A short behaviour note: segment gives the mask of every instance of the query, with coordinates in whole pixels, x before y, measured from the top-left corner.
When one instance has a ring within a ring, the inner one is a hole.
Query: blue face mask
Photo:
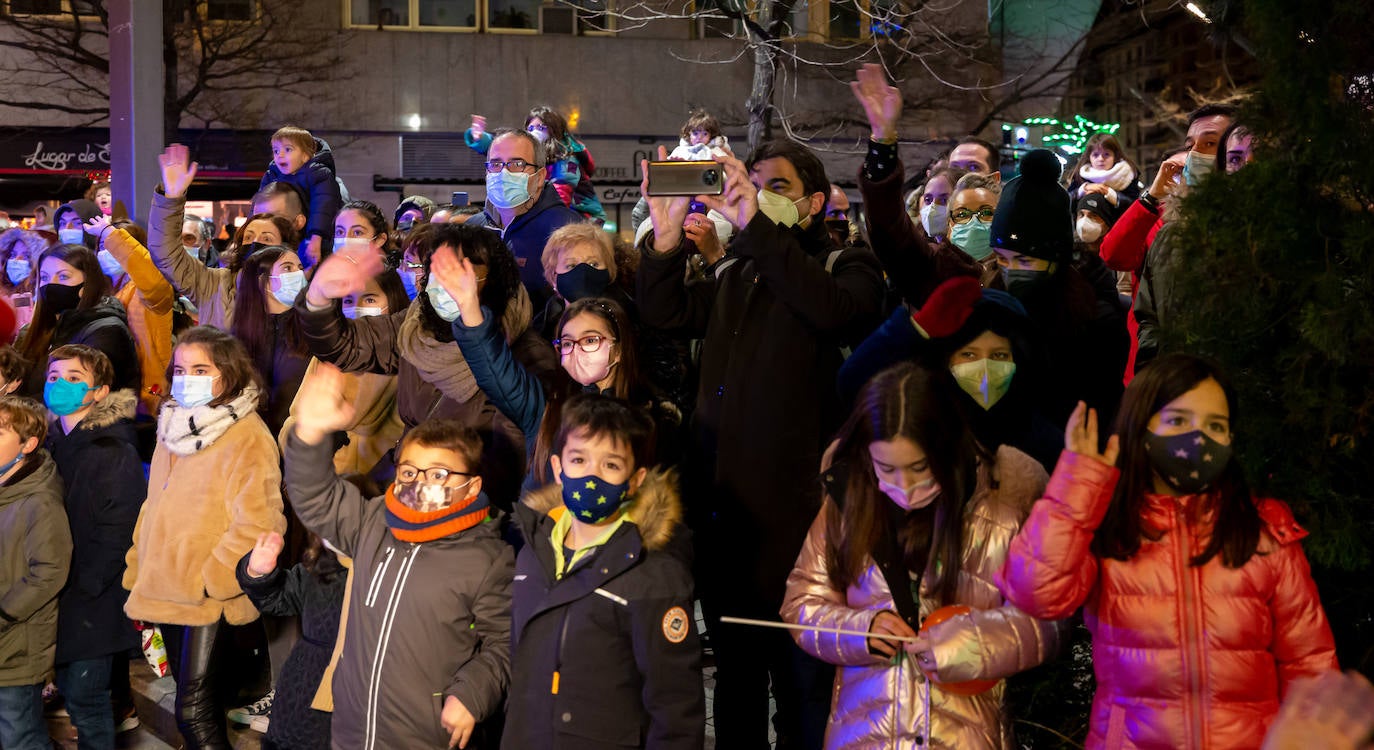
[[[460,311],[456,302],[442,286],[431,280],[426,286],[426,294],[432,307],[438,316],[445,321],[451,323],[459,317]]]
[[[579,522],[596,524],[609,518],[623,505],[628,489],[628,483],[614,484],[593,475],[570,479],[565,473],[561,473],[563,503]]]
[[[967,222],[950,226],[949,233],[949,238],[952,244],[965,252],[976,260],[985,260],[992,252],[990,245],[990,224],[983,222],[975,217]]]
[[[65,228],[58,231],[59,242],[62,244],[74,244],[79,245],[84,244],[84,231],[80,228]]]
[[[417,283],[417,272],[410,270],[402,270],[398,272],[406,292],[408,298],[413,300],[416,296],[418,292]]]
[[[513,173],[503,168],[500,172],[487,174],[485,179],[487,195],[487,201],[499,209],[512,209],[530,200],[529,183],[530,175],[522,173]]]
[[[294,305],[296,299],[305,284],[304,271],[293,271],[270,277],[277,280],[277,289],[272,291],[273,296],[281,303],[288,306]]]
[[[115,277],[123,275],[124,269],[117,259],[107,250],[101,249],[97,254],[97,258],[102,271],[106,276]]]
[[[199,375],[177,375],[173,376],[171,388],[172,396],[179,406],[187,408],[195,408],[208,404],[213,398],[213,382],[217,376]]]
[[[28,260],[19,258],[9,258],[6,264],[6,273],[10,281],[14,285],[18,285],[23,283],[31,274],[31,267]]]
[[[13,459],[3,465],[0,465],[0,477],[7,473],[22,461],[27,456],[21,449],[20,453]]]
[[[1199,184],[1203,178],[1215,171],[1217,157],[1213,155],[1207,155],[1194,151],[1190,151],[1187,156],[1183,172],[1183,180],[1190,187]]]
[[[85,383],[60,379],[46,382],[44,390],[44,400],[50,411],[59,416],[67,416],[81,409],[85,404],[86,397],[90,390],[90,386]]]

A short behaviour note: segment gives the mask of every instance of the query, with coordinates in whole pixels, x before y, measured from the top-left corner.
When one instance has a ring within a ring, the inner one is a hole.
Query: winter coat
[[[712,580],[730,580],[722,605],[739,605],[728,610],[741,616],[773,617],[809,522],[820,506],[820,489],[814,480],[825,439],[843,418],[835,407],[834,386],[843,346],[859,343],[879,323],[884,289],[878,261],[869,250],[851,247],[842,250],[827,272],[826,263],[836,248],[821,221],[806,230],[784,228],[759,212],[730,246],[736,260],[707,281],[685,283],[686,241],[666,257],[645,249],[637,275],[637,297],[645,325],[694,338],[703,338],[697,398],[688,443],[684,482],[689,518]]]
[[[548,404],[548,396],[542,383],[517,361],[489,310],[483,307],[483,323],[475,327],[466,327],[460,318],[453,323],[454,336],[482,391],[522,432],[528,455],[532,457]],[[677,437],[681,426],[681,414],[672,404],[655,399],[633,404],[642,407],[655,424],[656,456],[660,464],[676,460]],[[531,490],[538,488],[533,482],[537,467],[531,464],[522,489]],[[594,383],[591,387],[582,387],[583,392],[598,392]],[[566,389],[577,385],[570,378],[564,381]]]
[[[345,432],[347,442],[335,452],[333,462],[335,472],[340,475],[355,474],[369,475],[397,444],[404,433],[405,426],[397,413],[397,376],[363,372],[345,374],[343,381],[343,399],[355,407],[354,423]],[[299,394],[297,390],[297,399],[291,403],[291,415],[278,434],[279,445],[284,449],[286,438],[294,421]],[[305,380],[319,366],[319,360],[312,358],[306,369]]]
[[[1123,160],[1116,162],[1110,170],[1093,170],[1090,165],[1085,164],[1073,171],[1072,178],[1067,186],[1070,194],[1075,202],[1087,194],[1086,188],[1088,184],[1100,184],[1108,188],[1104,198],[1119,212],[1139,197],[1142,187],[1138,179],[1139,175],[1129,162]]]
[[[114,295],[127,311],[129,327],[134,340],[140,368],[141,386],[138,395],[141,415],[155,419],[163,397],[169,393],[167,374],[172,356],[173,308],[176,302],[176,295],[170,283],[161,275],[147,249],[123,229],[114,229],[105,234],[104,247],[121,263],[129,279]]]
[[[31,454],[13,477],[0,488],[0,687],[41,685],[48,679],[54,664],[58,617],[58,595],[68,578],[72,540],[62,502],[63,487],[55,464],[47,452],[40,449]]]
[[[269,315],[268,346],[263,356],[255,361],[256,368],[262,376],[267,389],[267,400],[260,412],[271,434],[278,435],[287,419],[311,359],[309,352],[294,351],[290,346],[287,327],[294,322],[295,311],[289,309],[281,313]]]
[[[569,134],[559,146],[562,153],[567,154],[562,158],[551,158],[547,166],[548,187],[556,191],[561,201],[571,209],[588,218],[606,220],[605,211],[596,194],[591,181],[595,171],[595,164],[585,145]],[[491,134],[485,132],[479,137],[474,137],[473,130],[464,131],[465,144],[485,157],[494,138]]]
[[[51,336],[47,352],[68,344],[82,344],[99,350],[109,358],[114,370],[113,390],[141,390],[140,368],[133,335],[129,328],[125,308],[113,297],[105,297],[89,308],[68,310],[59,315]],[[30,369],[22,388],[22,393],[42,402],[48,364],[45,352],[40,361],[30,363]]]
[[[335,218],[347,198],[342,183],[337,177],[333,154],[328,143],[315,137],[316,153],[312,158],[290,175],[281,172],[274,162],[270,162],[259,185],[259,190],[274,182],[281,182],[297,188],[308,200],[308,205],[302,206],[308,218],[304,237],[315,236],[321,237],[325,243],[333,242]]]
[[[132,424],[137,401],[132,391],[117,391],[95,404],[70,434],[64,434],[59,420],[49,426],[47,446],[66,487],[65,504],[73,545],[70,574],[59,600],[56,664],[64,664],[139,648],[139,634],[123,611],[129,594],[120,584],[138,515],[148,490]]]
[[[302,330],[314,356],[347,372],[366,372],[397,376],[396,410],[407,430],[430,418],[452,418],[477,431],[482,438],[484,449],[482,458],[484,489],[498,507],[509,508],[516,498],[525,472],[526,451],[521,431],[480,391],[466,402],[460,402],[444,394],[427,380],[419,368],[399,353],[397,343],[400,328],[410,308],[386,315],[348,320],[335,305],[323,310],[311,310],[302,294],[296,308]],[[546,378],[559,367],[551,347],[527,328],[513,342],[512,351],[527,371]],[[453,344],[454,360],[461,361],[461,350]],[[411,305],[422,304],[418,297]]]
[[[513,218],[508,226],[502,227],[496,209],[489,204],[484,213],[476,214],[468,220],[467,225],[486,227],[498,232],[515,257],[520,270],[521,280],[529,294],[535,310],[541,309],[553,292],[544,276],[542,253],[551,234],[563,225],[584,221],[581,215],[564,205],[551,184],[546,183],[538,198],[525,212]]]
[[[526,541],[517,560],[512,606],[512,685],[502,749],[572,750],[617,747],[698,749],[704,746],[705,709],[700,646],[693,616],[690,540],[682,524],[675,475],[654,470],[648,474],[626,511],[630,516],[604,544],[581,559],[561,579],[556,576],[551,534],[563,508],[560,485],[550,485],[528,496],[515,510],[517,523]]]
[[[890,281],[903,299],[915,309],[922,307],[929,296],[941,283],[956,276],[982,277],[984,269],[977,261],[949,243],[932,244],[916,226],[906,212],[901,190],[906,176],[895,145],[870,144],[869,162],[877,160],[880,149],[890,148],[890,153],[882,152],[882,159],[892,166],[892,172],[880,180],[869,180],[867,167],[860,168],[859,185],[864,206],[870,243]]]
[[[311,705],[329,664],[338,637],[347,573],[333,553],[323,550],[312,573],[299,563],[284,571],[280,566],[262,578],[253,578],[246,572],[251,550],[239,562],[236,572],[239,583],[248,597],[263,614],[279,617],[300,617],[301,637],[292,649],[275,682],[270,724],[266,736],[274,747],[296,750],[327,750],[331,743],[331,713],[314,709]]]
[[[1152,211],[1142,202],[1137,200],[1126,209],[1104,237],[1100,246],[1099,253],[1106,266],[1116,271],[1131,273],[1133,280],[1133,295],[1137,293],[1148,250],[1164,223],[1162,212]],[[1130,346],[1123,382],[1129,383],[1135,371],[1138,346],[1138,323],[1134,306],[1127,316],[1127,324]]]
[[[219,439],[190,456],[176,456],[159,439],[150,468],[147,498],[138,518],[124,576],[124,587],[131,591],[125,611],[130,618],[147,622],[193,626],[213,624],[222,618],[233,626],[257,620],[258,612],[239,587],[234,569],[242,555],[251,550],[262,532],[285,532],[278,453],[272,436],[259,416],[253,412],[231,425]]]
[[[185,252],[181,243],[181,232],[185,211],[185,198],[167,198],[159,185],[154,191],[148,224],[149,252],[159,270],[175,289],[197,307],[199,324],[213,326],[226,331],[231,330],[234,300],[236,295],[235,274],[227,268],[210,268]]]
[[[385,499],[368,500],[353,486],[336,477],[330,465],[331,442],[306,445],[293,433],[286,438],[286,485],[294,507],[305,526],[353,559],[354,576],[346,626],[347,644],[334,675],[333,747],[345,750],[448,748],[449,733],[442,729],[440,717],[447,695],[456,697],[480,724],[499,711],[510,676],[509,657],[512,550],[500,537],[496,517],[453,535],[422,544],[399,542],[385,523]],[[494,747],[494,742],[481,740],[468,747]]]
[[[1220,554],[1199,567],[1188,562],[1207,546],[1216,516],[1211,497],[1147,495],[1143,502],[1141,548],[1130,560],[1096,558],[1089,547],[1112,499],[1120,472],[1093,459],[1066,452],[1012,547],[997,583],[1010,601],[1036,617],[1066,617],[1081,605],[1092,639],[1096,683],[1087,748],[1147,748],[1193,750],[1205,748],[1258,748],[1292,680],[1337,668],[1333,638],[1299,540],[1306,535],[1281,501],[1266,499],[1256,501],[1263,526],[1258,551],[1238,570],[1223,566]]]
[[[1035,619],[1006,602],[993,581],[1030,506],[1044,489],[1046,473],[1035,460],[1007,445],[997,451],[995,465],[979,467],[977,487],[964,512],[962,558],[955,601],[972,609],[931,627],[929,633],[939,681],[952,684],[974,679],[999,680],[994,687],[976,696],[956,695],[929,681],[910,657],[897,662],[869,652],[867,638],[814,631],[793,633],[798,644],[812,656],[838,665],[825,744],[827,750],[927,747],[959,748],[1013,748],[1010,718],[1004,713],[1005,678],[1048,661],[1057,651],[1060,631],[1054,622]],[[831,585],[826,551],[828,538],[839,533],[828,529],[844,501],[844,465],[826,471],[823,480],[834,505],[817,514],[789,579],[782,617],[787,622],[867,633],[880,611],[898,612],[883,568],[904,568],[899,560],[870,560],[870,565],[844,593]],[[925,579],[918,602],[922,619],[941,605]],[[926,691],[929,695],[930,717],[924,716]],[[896,575],[904,580],[909,575],[900,569]]]

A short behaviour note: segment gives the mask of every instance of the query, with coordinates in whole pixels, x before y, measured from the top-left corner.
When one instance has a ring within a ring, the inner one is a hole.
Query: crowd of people
[[[1066,659],[1062,646],[1078,612],[1091,635],[1096,690],[1086,722],[1088,748],[1255,748],[1323,730],[1354,747],[1369,727],[1374,688],[1338,672],[1334,642],[1289,507],[1251,492],[1231,446],[1245,426],[1226,372],[1191,353],[1161,349],[1158,332],[1182,303],[1171,284],[1182,252],[1171,239],[1182,194],[1246,166],[1252,136],[1227,107],[1202,107],[1149,186],[1113,135],[1095,134],[1067,171],[1051,151],[1029,151],[1007,172],[995,145],[966,137],[910,180],[897,148],[902,99],[877,66],[863,66],[851,88],[872,129],[854,210],[813,151],[793,140],[768,141],[741,160],[708,112],[692,112],[677,148],[658,157],[715,162],[719,195],[653,195],[646,177],[632,245],[602,229],[591,155],[554,109],[533,107],[522,128],[493,131],[476,115],[465,139],[486,161],[484,208],[405,197],[391,216],[346,192],[328,144],[300,127],[279,129],[252,214],[215,253],[206,221],[185,211],[198,168],[185,146],[167,147],[146,227],[112,214],[109,190],[56,209],[50,230],[9,229],[0,239],[12,343],[0,355],[0,743],[7,750],[49,747],[43,707],[60,694],[83,750],[110,748],[129,717],[129,656],[156,632],[165,643],[186,748],[228,749],[227,720],[262,726],[266,748],[703,748],[709,722],[718,748],[829,748],[1015,748],[1006,679]],[[261,699],[239,708],[234,684],[244,630],[261,632],[273,685]],[[1315,730],[1284,695],[1355,719]],[[707,662],[715,669],[711,707],[702,680]]]

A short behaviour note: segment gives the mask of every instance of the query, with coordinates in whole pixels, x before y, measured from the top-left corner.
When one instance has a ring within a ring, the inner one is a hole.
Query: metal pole
[[[163,147],[163,3],[156,0],[109,0],[110,80],[110,142],[113,199],[123,203],[132,219],[146,225],[153,190],[160,178],[156,157]]]

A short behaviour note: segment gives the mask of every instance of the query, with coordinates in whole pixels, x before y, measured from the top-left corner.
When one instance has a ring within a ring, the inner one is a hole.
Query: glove
[[[942,282],[931,294],[923,307],[912,315],[912,324],[925,339],[940,338],[951,335],[964,325],[973,310],[973,304],[981,298],[982,290],[978,279],[970,276],[958,276]]]

